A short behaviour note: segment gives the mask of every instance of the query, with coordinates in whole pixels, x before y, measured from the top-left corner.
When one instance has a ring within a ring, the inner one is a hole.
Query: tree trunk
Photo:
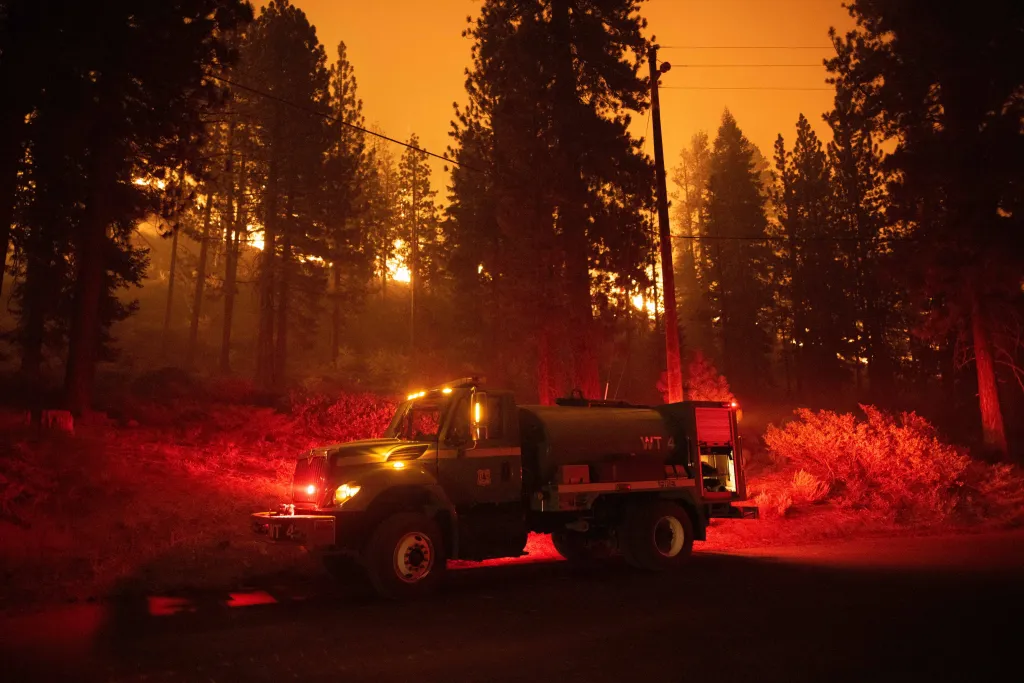
[[[98,358],[101,326],[100,303],[103,291],[106,266],[104,256],[107,237],[108,219],[107,199],[111,189],[105,185],[104,180],[113,176],[109,168],[110,163],[101,157],[90,170],[92,178],[89,207],[79,233],[76,251],[77,274],[74,290],[74,305],[70,329],[68,359],[66,364],[65,389],[67,408],[77,415],[90,411],[96,362]]]
[[[29,386],[38,386],[45,333],[45,311],[48,303],[46,275],[39,244],[34,244],[28,256],[22,301],[21,329],[19,334],[21,350],[21,374]]]
[[[281,388],[285,380],[287,367],[288,334],[288,319],[289,313],[292,258],[292,196],[290,192],[286,201],[286,222],[282,225],[281,236],[281,248],[279,289],[277,301],[276,344],[275,348],[272,384],[273,388]]]
[[[186,193],[185,167],[182,163],[179,174],[179,180],[181,187],[179,194],[179,202],[172,231],[171,259],[170,259],[168,287],[161,345],[161,355],[165,355],[169,341],[169,331],[172,314],[175,281],[176,277],[177,248],[181,222],[181,215],[184,210],[184,202]]]
[[[589,262],[589,245],[584,211],[586,188],[579,162],[577,111],[580,106],[572,51],[573,41],[568,0],[555,0],[552,4],[552,32],[559,48],[558,65],[555,80],[556,95],[555,106],[556,125],[560,130],[558,154],[563,174],[563,192],[558,203],[558,219],[563,237],[569,307],[569,343],[572,355],[574,384],[588,399],[600,396],[600,386],[593,319]]]
[[[206,277],[206,264],[208,256],[210,236],[209,231],[212,214],[212,207],[215,200],[215,194],[209,193],[207,198],[200,241],[200,249],[197,266],[195,290],[188,345],[187,358],[187,364],[190,368],[194,365],[196,348],[198,341],[198,332],[204,294]]]
[[[988,320],[982,307],[978,294],[974,293],[972,297],[972,331],[977,377],[979,406],[981,415],[983,442],[984,446],[998,453],[1004,459],[1008,451],[995,374],[992,347]]]
[[[537,366],[538,400],[541,405],[553,405],[555,396],[552,391],[553,384],[551,374],[551,340],[547,323],[542,320],[537,340]]]
[[[179,227],[178,220],[172,228],[171,256],[170,261],[168,281],[168,287],[165,308],[165,312],[161,345],[161,355],[166,355],[167,347],[169,340],[169,331],[172,314],[175,282],[176,276],[176,266],[178,249]]]
[[[333,285],[332,300],[331,345],[330,355],[332,366],[336,364],[339,353],[341,330],[341,299],[340,295],[341,283],[341,271],[336,254],[335,260],[332,266]]]
[[[260,260],[260,269],[258,281],[259,295],[259,319],[257,339],[257,352],[255,382],[257,386],[263,389],[272,389],[274,370],[274,333],[275,259],[276,241],[278,180],[276,170],[276,160],[272,157],[270,162],[265,196],[264,245]]]
[[[10,248],[10,240],[13,221],[14,207],[17,184],[17,177],[16,170],[12,171],[3,167],[0,171],[0,294],[3,289],[3,280],[6,273],[6,267],[7,255]]]
[[[3,123],[3,139],[0,148],[0,293],[2,293],[3,281],[6,271],[7,254],[10,247],[11,230],[13,222],[18,183],[18,168],[22,157],[21,134],[24,127],[23,119],[16,112]]]
[[[229,136],[229,153],[227,165],[228,188],[225,220],[227,227],[225,237],[225,263],[224,310],[219,365],[221,373],[227,374],[231,372],[230,356],[233,316],[237,285],[237,269],[241,235],[245,225],[241,202],[236,206],[235,181],[233,177],[232,137]],[[245,163],[243,159],[241,185],[244,197]]]

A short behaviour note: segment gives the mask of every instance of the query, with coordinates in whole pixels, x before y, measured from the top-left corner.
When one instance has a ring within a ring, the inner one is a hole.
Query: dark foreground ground
[[[615,566],[579,573],[560,561],[451,571],[445,592],[435,598],[413,604],[381,603],[356,591],[338,589],[325,579],[314,584],[279,579],[240,593],[182,593],[0,618],[0,679],[7,681],[54,680],[169,681],[400,681],[417,683],[471,681],[744,681],[1019,681],[1024,599],[1024,532],[946,537],[886,539],[749,552],[742,555],[697,554],[685,574],[669,576],[640,575]]]

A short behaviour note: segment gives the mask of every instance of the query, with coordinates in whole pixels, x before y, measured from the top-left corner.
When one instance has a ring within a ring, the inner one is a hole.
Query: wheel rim
[[[673,516],[664,516],[658,520],[654,527],[653,539],[655,547],[659,554],[667,558],[673,558],[681,553],[685,540],[685,532],[681,521]]]
[[[424,579],[431,571],[434,561],[434,554],[431,540],[427,535],[420,532],[409,532],[400,538],[396,546],[394,557],[394,569],[399,579],[407,583],[416,583]]]

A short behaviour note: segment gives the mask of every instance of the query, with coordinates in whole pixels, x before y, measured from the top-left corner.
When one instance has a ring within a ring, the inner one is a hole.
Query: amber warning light
[[[305,491],[308,496],[313,496],[316,492],[316,487],[314,484],[310,484],[306,487]]]

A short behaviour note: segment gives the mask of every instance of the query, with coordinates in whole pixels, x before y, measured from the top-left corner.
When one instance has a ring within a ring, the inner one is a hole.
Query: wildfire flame
[[[387,276],[390,280],[407,284],[411,282],[411,272],[401,251],[405,241],[397,238],[394,243],[394,251],[391,257],[387,259],[386,264]]]

